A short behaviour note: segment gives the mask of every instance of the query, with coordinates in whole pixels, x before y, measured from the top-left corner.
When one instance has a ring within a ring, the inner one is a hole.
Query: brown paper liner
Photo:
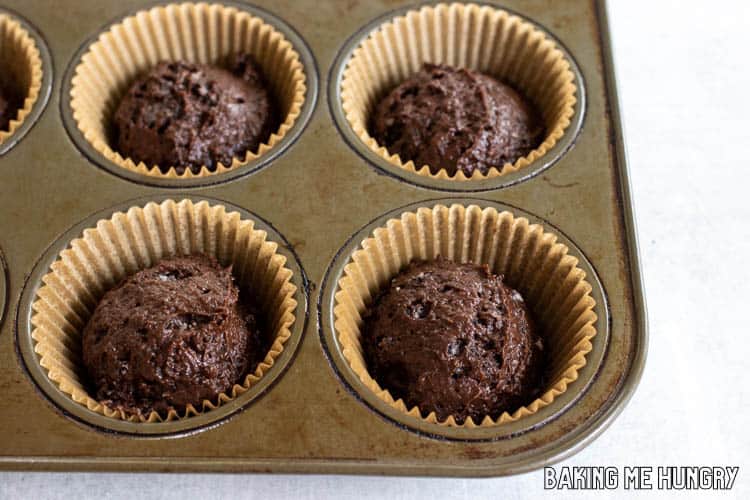
[[[568,255],[568,248],[541,226],[494,209],[454,204],[449,207],[441,205],[405,213],[374,231],[353,254],[339,281],[334,302],[334,327],[344,357],[363,384],[388,405],[408,415],[445,426],[463,427],[490,426],[514,421],[535,413],[566,391],[569,384],[577,379],[579,370],[586,364],[586,354],[592,350],[591,339],[597,334],[594,327],[597,317],[594,311],[595,302],[590,293],[592,289],[575,257]],[[461,425],[451,416],[439,422],[434,411],[426,415],[416,406],[408,408],[402,399],[396,400],[370,376],[364,359],[360,340],[362,316],[382,288],[410,262],[416,260],[434,260],[439,256],[455,261],[487,264],[493,272],[504,275],[506,282],[522,294],[544,340],[547,362],[547,385],[540,397],[511,413],[505,412],[495,420],[486,415],[478,425],[470,416]]]
[[[292,273],[285,265],[287,258],[276,252],[278,244],[266,240],[267,232],[255,229],[252,220],[243,220],[238,212],[229,212],[221,205],[210,206],[207,202],[176,201],[168,200],[160,204],[150,203],[143,207],[132,207],[125,213],[117,212],[109,220],[100,220],[95,227],[87,229],[62,252],[44,277],[32,306],[34,312],[32,336],[41,366],[47,370],[48,376],[67,395],[90,410],[108,417],[135,422],[158,422],[184,418],[217,408],[246,392],[272,367],[291,335],[290,327],[295,321],[295,287],[290,281]],[[212,401],[204,400],[199,408],[189,405],[183,415],[172,410],[164,417],[155,412],[145,416],[128,414],[105,406],[89,395],[85,388],[86,371],[82,361],[82,332],[102,295],[126,277],[151,266],[167,256],[201,253],[213,256],[223,265],[231,265],[239,287],[252,290],[254,296],[259,297],[259,309],[265,313],[268,327],[273,330],[273,342],[266,356],[244,380]]]
[[[82,57],[72,80],[70,105],[78,128],[89,143],[107,159],[123,168],[147,176],[169,178],[203,177],[233,170],[263,155],[275,146],[292,127],[299,116],[306,92],[306,77],[298,54],[282,34],[261,19],[236,8],[204,3],[182,3],[156,7],[136,13],[102,33]],[[218,164],[213,172],[204,166],[197,175],[187,168],[181,176],[172,165],[166,174],[154,165],[148,165],[123,156],[112,147],[112,118],[122,97],[137,76],[162,61],[186,60],[199,63],[220,65],[234,53],[250,53],[259,64],[280,109],[282,124],[256,151],[248,151],[243,158],[235,157],[229,166]]]
[[[497,8],[472,4],[452,3],[423,7],[384,23],[369,35],[353,53],[342,76],[341,97],[344,113],[353,130],[370,149],[393,165],[426,177],[464,181],[497,177],[521,169],[541,157],[555,145],[569,126],[575,111],[576,97],[575,77],[565,56],[544,33],[528,22]],[[476,169],[469,178],[460,170],[452,177],[443,168],[433,175],[428,165],[415,165],[413,161],[403,162],[397,154],[391,154],[371,136],[368,130],[369,118],[376,104],[393,88],[420,70],[424,62],[441,63],[457,67],[465,67],[494,77],[513,86],[532,102],[542,115],[546,128],[546,137],[538,147],[512,164],[507,163],[501,169],[491,168],[486,175]]]
[[[42,83],[42,62],[39,50],[32,36],[23,28],[19,22],[6,14],[0,12],[0,70],[5,84],[13,86],[12,90],[23,97],[23,102],[14,119],[10,120],[8,130],[0,130],[0,144],[4,143],[21,125],[32,109],[38,98]]]

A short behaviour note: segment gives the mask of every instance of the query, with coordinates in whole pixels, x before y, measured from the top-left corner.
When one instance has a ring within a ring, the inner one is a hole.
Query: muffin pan
[[[408,172],[371,154],[342,115],[339,82],[352,52],[374,28],[421,6],[404,1],[344,2],[257,1],[252,4],[224,2],[273,24],[292,43],[304,67],[307,87],[300,114],[283,139],[259,158],[226,173],[193,179],[168,179],[133,173],[102,158],[76,130],[69,99],[74,70],[90,43],[114,23],[155,5],[137,0],[104,3],[85,0],[67,6],[64,16],[42,0],[8,1],[9,7],[36,27],[49,48],[44,77],[54,89],[51,103],[23,142],[14,142],[0,161],[0,244],[7,260],[7,273],[0,257],[0,312],[7,301],[6,318],[0,317],[0,465],[1,469],[160,471],[247,471],[492,476],[524,472],[567,457],[591,442],[614,419],[635,390],[645,359],[647,336],[635,234],[604,2],[581,0],[563,6],[540,0],[480,4],[518,14],[554,41],[570,63],[576,87],[576,109],[562,137],[546,153],[515,172],[480,180],[435,179]],[[375,229],[404,214],[440,205],[472,206],[506,212],[540,226],[567,247],[590,283],[596,318],[585,365],[561,393],[537,411],[496,425],[471,428],[443,426],[394,409],[361,383],[343,357],[336,335],[334,304],[339,278],[357,248]],[[119,212],[167,200],[205,201],[238,212],[268,234],[291,269],[297,306],[291,335],[273,367],[246,393],[210,411],[167,422],[136,423],[106,417],[71,399],[49,376],[32,339],[33,302],[58,255],[87,229]],[[68,71],[52,80],[51,60]]]

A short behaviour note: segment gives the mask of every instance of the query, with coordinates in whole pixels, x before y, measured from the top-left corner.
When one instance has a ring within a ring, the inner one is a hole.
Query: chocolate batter
[[[17,104],[18,99],[14,98],[13,93],[0,86],[0,130],[8,130],[10,120],[16,118],[19,107],[21,107]]]
[[[425,64],[422,70],[396,88],[376,106],[370,126],[374,138],[392,154],[398,154],[403,162],[413,160],[418,169],[427,164],[433,174],[444,168],[451,176],[461,170],[469,177],[476,169],[485,175],[492,166],[500,168],[507,163],[513,163],[533,150],[542,142],[544,135],[544,124],[537,112],[519,93],[491,77],[465,69],[458,69],[442,65]]]
[[[136,273],[105,294],[83,332],[83,359],[98,399],[111,407],[146,416],[153,410],[165,415],[171,407],[181,413],[189,403],[197,406],[205,399],[211,400],[237,383],[264,357],[265,351],[252,307],[240,301],[238,289],[234,283],[230,268],[223,268],[214,260],[201,255],[168,259],[151,268]]]
[[[8,125],[10,119],[8,111],[8,103],[1,91],[0,92],[0,130],[7,130]]]
[[[366,362],[371,375],[397,399],[402,397],[409,408],[417,404],[425,415],[434,410],[441,421],[451,415],[460,423],[470,416],[479,424],[486,415],[497,418],[505,411],[512,412],[533,400],[542,387],[543,342],[536,333],[527,309],[519,293],[503,284],[502,277],[491,273],[487,267],[470,264],[458,264],[442,259],[432,262],[413,263],[391,281],[391,285],[379,295],[365,317],[363,329],[363,345]]]
[[[237,55],[231,62],[229,71],[217,67],[183,62],[161,63],[134,82],[120,103],[114,118],[117,130],[117,148],[122,155],[151,167],[157,165],[164,174],[173,165],[180,175],[188,168],[197,174],[204,165],[215,171],[218,162],[230,167],[233,157],[244,158],[247,151],[255,152],[277,127],[275,107],[260,70],[249,55]]]

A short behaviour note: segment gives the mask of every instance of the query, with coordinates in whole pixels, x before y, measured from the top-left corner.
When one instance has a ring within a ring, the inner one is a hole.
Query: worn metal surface
[[[33,129],[0,159],[0,244],[6,256],[9,306],[0,333],[0,468],[51,470],[122,470],[279,471],[443,475],[502,475],[528,470],[570,455],[592,441],[616,415],[636,386],[645,358],[646,329],[631,206],[603,3],[587,0],[506,0],[501,5],[531,18],[553,33],[577,61],[586,89],[586,111],[576,143],[555,164],[535,176],[505,188],[450,196],[469,202],[477,198],[527,211],[556,228],[573,242],[595,270],[608,300],[608,336],[596,336],[595,347],[603,362],[588,364],[581,378],[568,389],[577,395],[566,407],[551,406],[550,415],[535,427],[480,441],[439,438],[399,426],[348,392],[324,353],[325,320],[320,331],[316,312],[326,315],[326,295],[319,293],[330,264],[347,241],[370,222],[402,206],[443,198],[447,194],[385,175],[352,150],[334,126],[325,91],[335,58],[348,39],[370,21],[409,2],[348,0],[317,3],[261,0],[254,2],[290,24],[307,44],[317,63],[321,89],[309,123],[298,139],[262,169],[224,183],[201,187],[151,186],[119,177],[94,164],[72,143],[63,125],[61,100],[64,72],[81,46],[105,24],[148,3],[133,0],[118,2],[76,1],[62,8],[46,0],[11,0],[5,3],[30,21],[47,41],[55,70],[51,100]],[[24,285],[36,287],[35,266],[61,235],[91,215],[137,198],[203,196],[223,200],[260,216],[285,237],[310,281],[309,317],[295,357],[269,390],[218,425],[174,436],[146,439],[104,432],[72,418],[42,395],[25,371],[16,347],[28,318],[21,299]]]

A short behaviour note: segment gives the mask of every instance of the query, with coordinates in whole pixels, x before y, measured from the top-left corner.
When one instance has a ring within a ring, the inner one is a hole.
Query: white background
[[[750,206],[750,57],[750,1],[609,0],[616,63],[637,216],[650,326],[650,344],[646,369],[638,390],[620,417],[593,445],[559,465],[741,465],[740,475],[732,493],[682,493],[689,498],[750,498],[750,380],[745,369],[750,359],[750,328],[747,320],[750,309]],[[424,479],[330,476],[79,474],[0,473],[0,498],[176,498],[237,498],[259,496],[270,498],[511,498],[601,498],[602,492],[544,492],[541,471],[520,476],[485,480]],[[619,492],[619,498],[633,498],[632,492]],[[652,492],[642,495],[655,498],[669,495]]]

